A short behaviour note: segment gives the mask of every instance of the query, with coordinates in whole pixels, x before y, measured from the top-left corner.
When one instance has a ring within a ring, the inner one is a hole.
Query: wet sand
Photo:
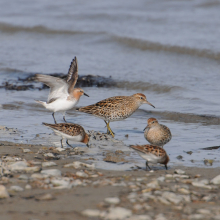
[[[82,167],[78,168],[66,164],[72,164],[75,160],[68,156],[79,155],[83,153],[74,149],[68,148],[62,151],[54,147],[35,145],[18,144],[4,141],[0,141],[1,169],[1,177],[0,184],[5,186],[9,196],[0,200],[1,220],[7,220],[39,219],[43,220],[56,219],[75,219],[79,220],[90,219],[169,219],[220,219],[219,198],[220,198],[219,185],[210,184],[210,181],[220,173],[220,168],[173,167],[169,166],[168,171],[159,166],[153,166],[155,170],[153,173],[143,169],[135,169],[131,171],[109,171],[98,169],[94,167]],[[128,211],[128,218],[112,215],[117,207],[121,207]],[[42,170],[48,170],[53,169],[61,171],[61,175],[42,176]],[[12,170],[12,165],[19,161],[27,161],[27,167]],[[56,166],[51,165],[47,167],[42,166],[44,162],[55,162]],[[88,209],[92,209],[97,212],[92,214],[89,212],[81,213]],[[173,200],[166,197],[166,193],[171,193],[171,197],[174,196]],[[114,197],[112,203],[104,200],[110,197]],[[91,161],[81,160],[81,162],[91,165]],[[181,169],[180,174],[174,174],[176,169]],[[193,182],[202,183],[200,186],[193,185]],[[38,166],[38,169],[31,169]]]

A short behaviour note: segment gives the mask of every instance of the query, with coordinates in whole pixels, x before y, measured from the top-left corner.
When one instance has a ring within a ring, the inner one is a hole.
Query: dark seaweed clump
[[[2,87],[1,85],[0,88],[4,88],[7,90],[14,90],[21,91],[33,89],[37,89],[39,90],[46,89],[49,87],[44,84],[43,84],[39,86],[39,84],[36,85],[35,76],[37,74],[31,74],[25,78],[18,78],[18,80],[9,80],[2,83]],[[84,76],[79,76],[78,80],[76,84],[76,87],[111,87],[116,86],[116,82],[111,78],[111,75],[109,78],[97,75],[82,75]],[[64,79],[66,78],[66,75],[61,73],[54,73],[56,74],[51,74],[51,76],[58,77]]]

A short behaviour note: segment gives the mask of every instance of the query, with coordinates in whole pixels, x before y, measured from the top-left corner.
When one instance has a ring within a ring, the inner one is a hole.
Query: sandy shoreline
[[[74,159],[68,157],[71,155],[78,155],[82,153],[69,149],[62,151],[54,147],[36,145],[18,144],[5,141],[0,141],[1,169],[1,177],[0,184],[5,186],[8,193],[9,194],[0,200],[1,220],[16,219],[39,219],[43,220],[54,219],[131,219],[168,219],[220,219],[220,209],[218,205],[218,200],[220,196],[219,189],[219,185],[211,184],[210,181],[220,173],[220,168],[173,167],[169,166],[169,170],[161,169],[151,172],[140,169],[133,171],[109,171],[97,169],[89,162],[85,160],[79,160],[86,164],[91,164],[86,167],[76,167],[77,164],[73,165]],[[43,174],[42,170],[52,170],[59,171],[49,175]],[[115,216],[111,213],[117,214],[117,206],[123,209],[118,211],[126,216]],[[174,174],[176,168],[180,169],[186,173]],[[110,197],[115,197],[112,201],[104,200]],[[22,164],[15,164],[19,162],[26,163],[26,165]],[[84,211],[88,209],[93,209],[93,211],[88,211]]]

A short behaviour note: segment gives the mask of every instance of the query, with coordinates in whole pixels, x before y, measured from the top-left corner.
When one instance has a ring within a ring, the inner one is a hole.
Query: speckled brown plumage
[[[78,111],[83,112],[90,114],[91,114],[104,120],[104,121],[108,121],[108,123],[106,122],[108,128],[109,123],[112,121],[117,121],[122,120],[127,118],[131,115],[143,104],[148,104],[154,107],[152,104],[148,102],[145,95],[140,93],[138,93],[131,96],[119,96],[108,98],[99,102],[95,104],[84,107],[77,109]],[[111,132],[110,130],[109,130],[112,135],[113,136],[114,136]]]
[[[138,152],[140,156],[146,160],[146,166],[150,169],[149,165],[148,167],[148,162],[155,163],[157,163],[164,164],[167,170],[167,164],[169,161],[169,157],[164,149],[158,146],[152,145],[132,145],[130,147]]]
[[[85,131],[83,127],[77,124],[70,123],[66,123],[52,124],[44,123],[42,124],[54,130],[55,133],[61,136],[62,136],[62,138],[70,139],[74,141],[82,142],[86,144],[88,144],[89,140],[88,134]],[[69,146],[68,140],[67,143]],[[62,146],[62,142],[61,140],[61,144]]]
[[[145,129],[144,136],[148,142],[154,145],[163,147],[163,146],[171,140],[172,136],[170,129],[166,126],[158,123],[157,119],[153,118],[149,118],[148,120],[148,124],[146,128]]]

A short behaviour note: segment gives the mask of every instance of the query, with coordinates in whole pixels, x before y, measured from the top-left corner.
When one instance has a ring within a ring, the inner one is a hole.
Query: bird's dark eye
[[[140,99],[143,99],[143,97],[140,97]]]

